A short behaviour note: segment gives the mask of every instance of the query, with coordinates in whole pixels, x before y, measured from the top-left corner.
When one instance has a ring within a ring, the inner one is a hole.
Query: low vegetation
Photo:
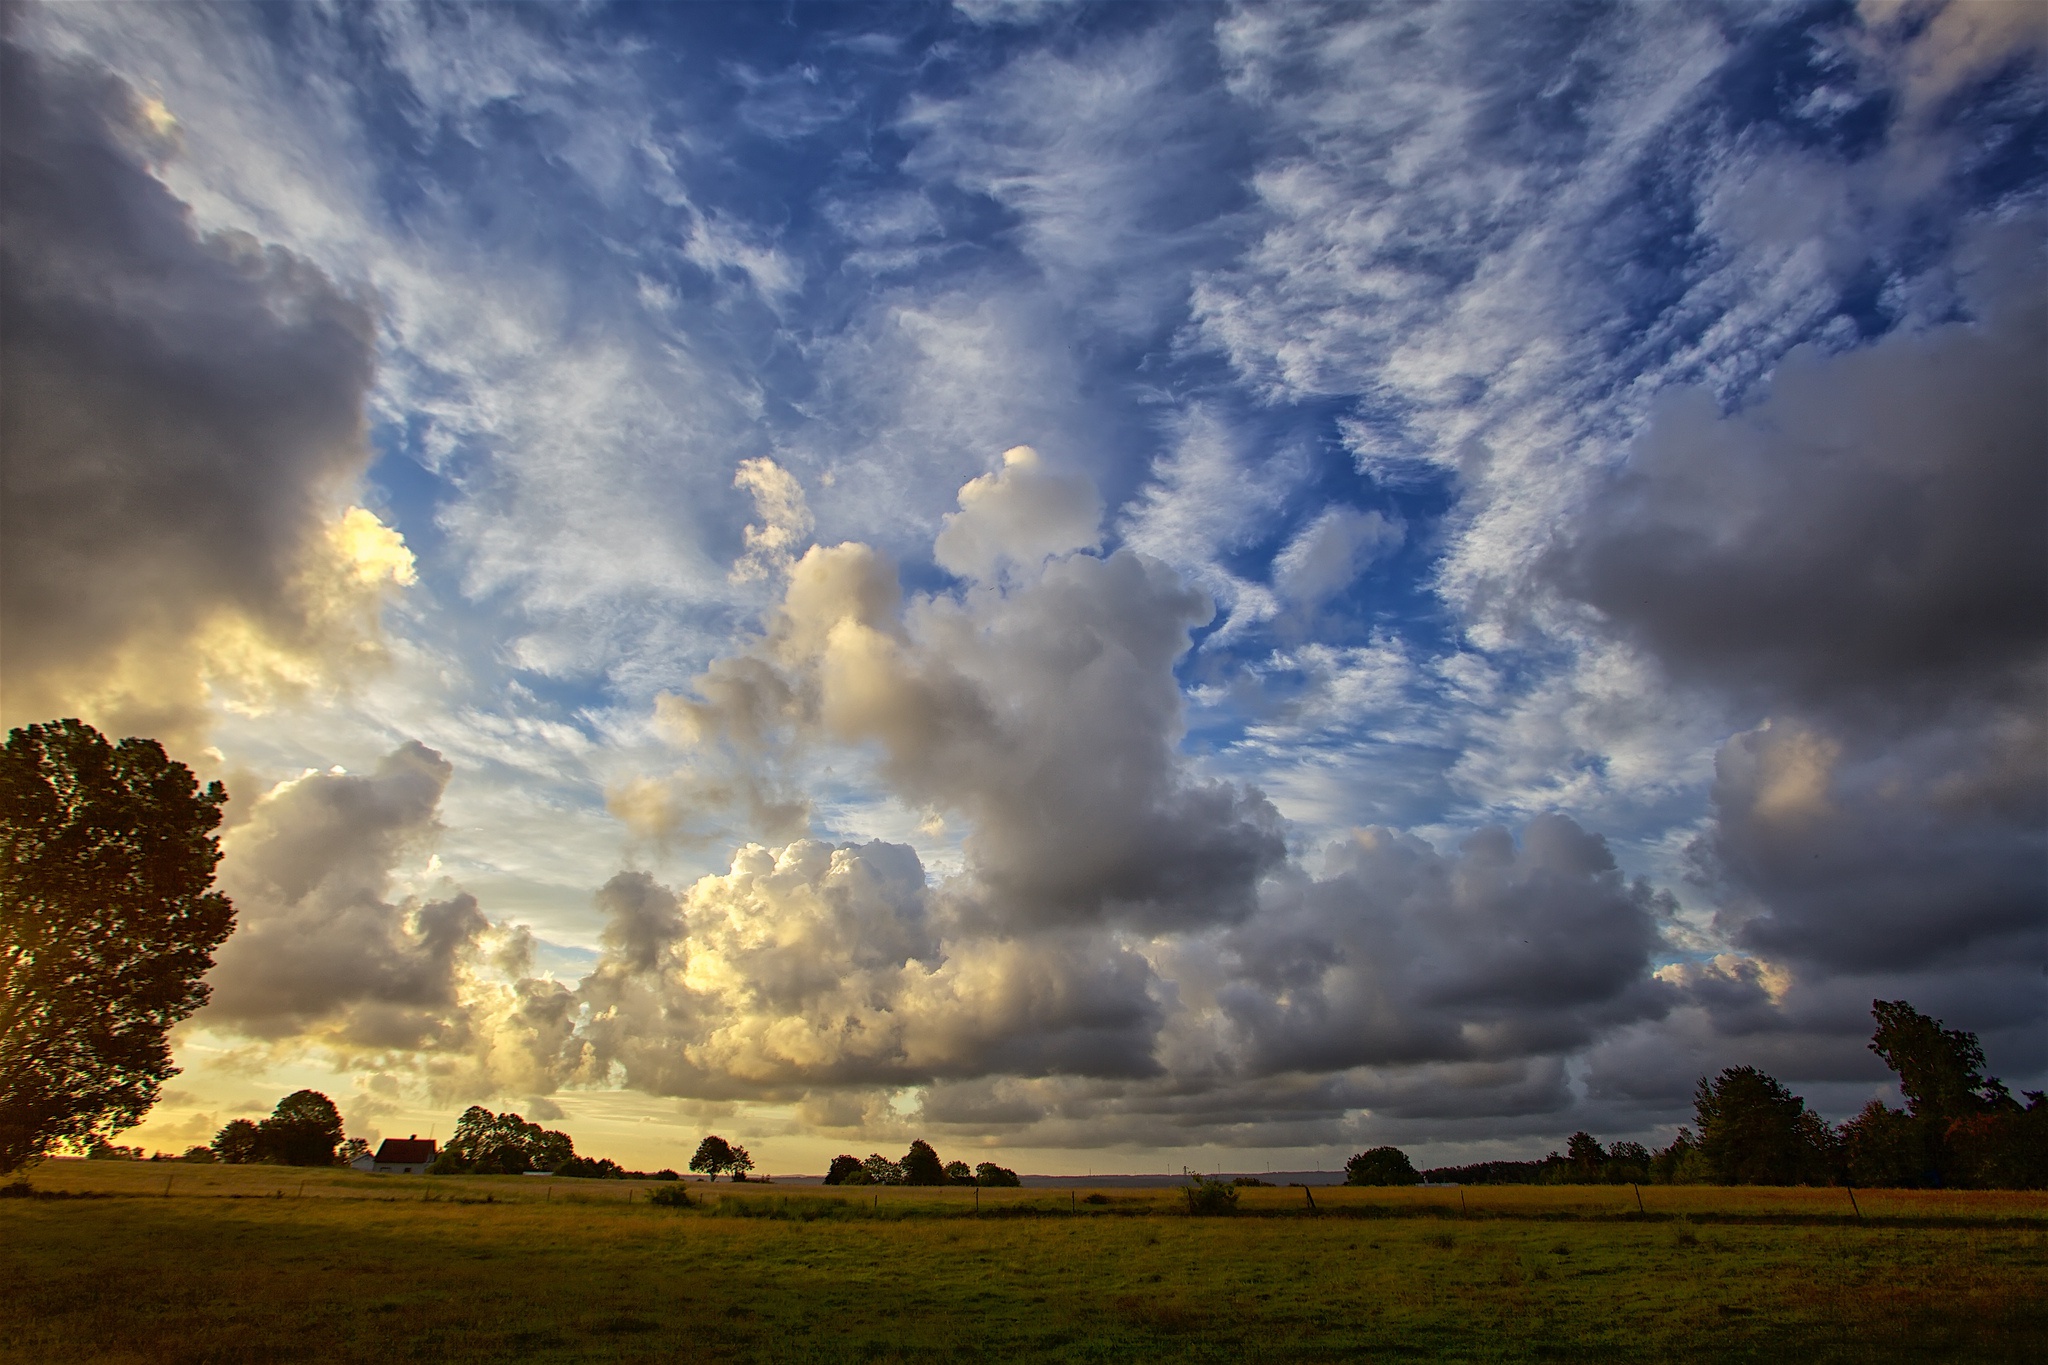
[[[2048,1194],[1950,1191],[1855,1191],[1819,1188],[1644,1187],[1630,1187],[1336,1188],[1235,1187],[1235,1217],[1189,1216],[1182,1191],[691,1185],[686,1206],[650,1202],[680,1185],[493,1177],[376,1177],[339,1169],[57,1161],[33,1173],[40,1197],[0,1201],[0,1360],[186,1362],[231,1360],[638,1361],[1487,1359],[1987,1361],[2029,1360],[2048,1322]]]

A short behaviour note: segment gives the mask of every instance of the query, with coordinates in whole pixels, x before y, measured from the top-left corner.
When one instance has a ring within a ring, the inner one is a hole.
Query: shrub
[[[692,1204],[687,1187],[679,1182],[672,1184],[667,1184],[651,1193],[648,1200],[650,1204],[665,1207],[686,1207]]]
[[[1228,1215],[1237,1212],[1238,1188],[1217,1179],[1194,1176],[1192,1184],[1183,1192],[1187,1202],[1187,1212],[1192,1215]]]

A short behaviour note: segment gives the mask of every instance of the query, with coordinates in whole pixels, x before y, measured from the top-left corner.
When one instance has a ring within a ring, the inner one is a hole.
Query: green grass
[[[346,1172],[65,1162],[34,1172],[37,1188],[99,1197],[0,1201],[0,1360],[181,1362],[319,1360],[1550,1360],[2023,1360],[2048,1331],[2048,1200],[2038,1195],[1857,1193],[1868,1221],[1857,1223],[1841,1190],[1644,1189],[1645,1217],[1628,1189],[1467,1189],[1462,1213],[1454,1191],[1317,1191],[1314,1216],[1301,1190],[1247,1190],[1237,1218],[1187,1218],[1172,1191],[1104,1190],[1094,1205],[1061,1191],[984,1191],[978,1216],[969,1190],[865,1192],[692,1187],[693,1209],[648,1207],[648,1186],[544,1180],[369,1177]]]

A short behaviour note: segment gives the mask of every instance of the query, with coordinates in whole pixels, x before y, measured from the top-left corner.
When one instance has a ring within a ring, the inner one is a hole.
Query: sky
[[[161,1104],[127,1141],[176,1151],[304,1084],[331,1094],[359,1136],[446,1135],[467,1104],[519,1110],[630,1166],[680,1166],[705,1131],[746,1144],[769,1173],[909,1143],[1036,1172],[1324,1168],[1385,1142],[1426,1164],[1543,1155],[1573,1131],[1667,1143],[1701,1075],[1754,1063],[1837,1121],[1894,1090],[1867,1044],[1876,997],[1973,1029],[2009,1085],[2048,1084],[2048,17],[2022,3],[956,4],[8,4],[4,23],[4,524],[0,724],[78,715],[113,734],[147,734],[230,792],[220,883],[239,908]]]

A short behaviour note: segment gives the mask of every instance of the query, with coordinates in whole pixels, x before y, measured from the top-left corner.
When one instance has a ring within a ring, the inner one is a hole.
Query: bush
[[[679,1181],[654,1191],[649,1196],[648,1203],[664,1207],[685,1207],[693,1205],[686,1187]]]
[[[1192,1185],[1184,1190],[1188,1214],[1193,1215],[1228,1215],[1237,1212],[1238,1189],[1224,1181],[1195,1176]]]

